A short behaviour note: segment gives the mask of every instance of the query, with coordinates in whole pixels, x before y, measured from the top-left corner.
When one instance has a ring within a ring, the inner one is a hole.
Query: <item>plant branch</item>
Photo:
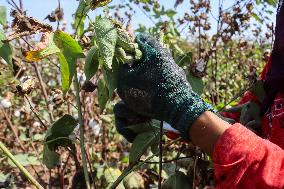
[[[79,129],[80,127],[80,145],[82,156],[82,160],[84,175],[87,189],[90,189],[90,184],[88,171],[88,167],[86,157],[85,147],[84,140],[84,129],[83,125],[84,123],[82,113],[80,98],[80,89],[79,82],[77,76],[77,70],[75,70],[74,85],[74,86],[76,93],[76,101],[78,109]]]
[[[158,189],[161,189],[162,177],[162,169],[163,153],[163,147],[162,143],[163,131],[163,121],[160,121],[160,134],[159,149],[159,176],[158,185]]]
[[[38,189],[44,189],[36,180],[31,174],[30,176],[30,174],[18,161],[5,146],[1,141],[0,143],[0,148],[7,157],[16,165],[27,179]]]

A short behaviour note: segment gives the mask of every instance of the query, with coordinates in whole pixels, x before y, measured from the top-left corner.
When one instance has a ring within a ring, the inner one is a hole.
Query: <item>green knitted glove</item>
[[[184,71],[175,63],[169,51],[162,46],[156,39],[147,34],[144,33],[137,36],[136,40],[143,55],[142,59],[138,62],[135,62],[131,67],[126,64],[120,65],[118,73],[118,94],[130,109],[144,116],[165,121],[169,123],[180,132],[182,137],[188,139],[188,131],[193,123],[201,114],[207,110],[213,111],[212,107],[201,99],[200,96],[193,92],[190,85],[187,81]]]

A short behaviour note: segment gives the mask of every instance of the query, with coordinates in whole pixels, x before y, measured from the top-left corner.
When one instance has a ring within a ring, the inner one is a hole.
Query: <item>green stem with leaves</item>
[[[77,71],[75,71],[74,84],[75,89],[76,93],[76,100],[78,111],[79,126],[80,130],[80,146],[82,155],[82,159],[83,169],[86,185],[86,188],[89,189],[90,189],[90,182],[89,178],[87,162],[86,155],[84,140],[84,132],[82,111],[81,107],[80,96],[80,87],[79,82],[77,76]]]
[[[1,141],[0,144],[0,148],[7,157],[16,165],[27,179],[38,189],[44,189],[37,181],[21,164],[6,147]]]

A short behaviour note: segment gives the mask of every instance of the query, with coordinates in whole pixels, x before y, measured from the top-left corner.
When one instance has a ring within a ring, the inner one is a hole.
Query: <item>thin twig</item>
[[[58,0],[58,9],[60,15],[61,13],[61,5],[60,0]],[[60,22],[58,16],[57,19],[57,30],[59,30]]]
[[[162,143],[163,131],[163,121],[160,121],[160,134],[159,149],[159,176],[158,185],[158,189],[161,189],[162,177],[162,171],[163,155],[163,147]]]

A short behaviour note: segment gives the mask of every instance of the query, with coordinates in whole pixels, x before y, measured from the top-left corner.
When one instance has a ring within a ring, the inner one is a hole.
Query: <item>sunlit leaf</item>
[[[1,25],[5,25],[6,23],[7,16],[6,7],[4,6],[0,6],[0,23]]]
[[[117,37],[117,32],[112,21],[106,18],[98,18],[95,23],[94,28],[95,26],[95,39],[98,46],[100,57],[100,61],[102,65],[106,65],[110,70],[112,67],[112,62],[115,50],[116,41]]]
[[[34,155],[26,153],[27,154],[18,154],[14,155],[15,159],[19,161],[17,162],[20,162],[23,166],[36,165],[40,165],[40,162],[39,162],[37,157]],[[11,167],[16,167],[16,166],[9,158],[8,161],[9,165],[13,166]]]
[[[253,18],[260,23],[262,23],[262,19],[255,13],[252,13]]]
[[[60,50],[55,44],[53,40],[54,36],[54,34],[52,33],[45,33],[42,38],[41,42],[36,45],[37,50],[29,51],[25,52],[25,56],[26,60],[32,62],[36,62],[50,55],[60,52]]]
[[[90,1],[92,0],[80,0],[79,4],[74,15],[74,19],[73,28],[74,29],[78,32],[75,33],[79,36],[81,36],[83,34],[84,30],[84,23],[86,16],[86,15],[90,9]]]
[[[136,136],[136,137],[133,142],[130,152],[129,157],[129,162],[131,163],[135,162],[140,159],[140,158],[144,153],[147,149],[149,147],[156,141],[159,136],[157,132],[153,132],[149,131],[151,132],[144,132]]]
[[[64,94],[66,94],[72,82],[72,80],[76,70],[76,62],[77,58],[81,58],[85,56],[84,55],[80,46],[69,34],[62,32],[64,31],[57,30],[54,34],[54,41],[56,45],[60,50],[60,53],[58,53],[58,57],[61,65],[61,70],[62,90]]]
[[[86,57],[85,63],[84,70],[86,76],[86,80],[90,80],[97,71],[99,65],[98,56],[98,51],[96,46],[93,46],[89,51]]]
[[[0,29],[0,57],[2,57],[4,59],[11,69],[12,69],[13,65],[12,67],[12,49],[9,43],[8,42],[4,43],[1,41],[4,40],[6,38],[3,32]]]
[[[109,98],[108,97],[108,90],[104,79],[103,78],[99,79],[97,86],[98,84],[98,101],[100,109],[100,110],[102,113],[104,109],[107,102]]]

